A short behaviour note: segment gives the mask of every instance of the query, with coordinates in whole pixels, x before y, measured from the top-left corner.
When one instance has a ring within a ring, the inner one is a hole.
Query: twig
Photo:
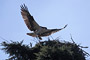
[[[5,41],[10,42],[8,40],[0,36],[1,39]]]
[[[74,40],[73,39],[71,34],[70,34],[72,42],[75,44]]]

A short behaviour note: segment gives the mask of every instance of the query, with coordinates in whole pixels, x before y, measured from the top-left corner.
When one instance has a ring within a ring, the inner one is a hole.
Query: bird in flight
[[[33,31],[33,33],[28,33],[26,34],[33,37],[37,37],[41,40],[43,39],[40,37],[43,37],[51,35],[51,34],[59,31],[65,28],[66,28],[67,25],[66,24],[63,28],[59,29],[47,29],[47,27],[43,27],[38,24],[34,19],[33,17],[29,12],[27,6],[24,5],[26,4],[20,6],[21,8],[21,14],[23,18],[25,23],[29,30]]]

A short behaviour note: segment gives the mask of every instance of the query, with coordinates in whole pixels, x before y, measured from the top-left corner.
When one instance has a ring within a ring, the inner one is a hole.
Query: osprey
[[[28,10],[27,6],[24,5],[26,4],[22,5],[21,6],[21,14],[23,18],[25,23],[27,26],[29,30],[33,31],[33,33],[28,33],[26,34],[33,37],[37,37],[41,40],[43,39],[41,37],[47,36],[51,35],[51,34],[59,31],[65,28],[67,26],[66,24],[63,28],[59,29],[47,29],[47,27],[43,27],[38,24],[34,19],[33,16],[32,17]]]

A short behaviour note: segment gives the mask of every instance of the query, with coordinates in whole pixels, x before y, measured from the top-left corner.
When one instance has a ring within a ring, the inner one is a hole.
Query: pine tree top
[[[14,60],[12,59],[17,60],[87,60],[85,59],[87,55],[88,57],[88,52],[87,54],[84,50],[83,51],[81,46],[76,44],[77,43],[65,42],[67,41],[61,42],[58,40],[47,40],[49,41],[45,41],[37,43],[36,45],[32,47],[32,46],[31,42],[30,45],[27,45],[23,44],[23,41],[19,42],[10,42],[12,43],[3,42],[1,45],[5,47],[1,49],[3,50],[8,54],[10,55],[10,59],[9,57],[8,60]]]

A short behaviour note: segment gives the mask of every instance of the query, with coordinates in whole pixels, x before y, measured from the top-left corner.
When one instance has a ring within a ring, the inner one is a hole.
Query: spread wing
[[[21,14],[24,20],[24,21],[27,26],[29,30],[34,31],[39,30],[40,26],[37,24],[33,17],[33,15],[32,17],[28,10],[28,8],[24,5],[26,4],[22,5],[21,6]]]
[[[47,30],[47,31],[41,34],[41,36],[48,36],[52,34],[53,33],[60,31],[62,29],[50,29],[52,30]]]
[[[47,32],[48,33],[52,34],[53,33],[57,32],[66,28],[67,26],[66,24],[63,28],[59,29],[52,29]]]
[[[66,24],[63,28],[59,29],[49,29],[45,32],[40,35],[42,36],[48,36],[54,33],[66,28],[67,26]]]

